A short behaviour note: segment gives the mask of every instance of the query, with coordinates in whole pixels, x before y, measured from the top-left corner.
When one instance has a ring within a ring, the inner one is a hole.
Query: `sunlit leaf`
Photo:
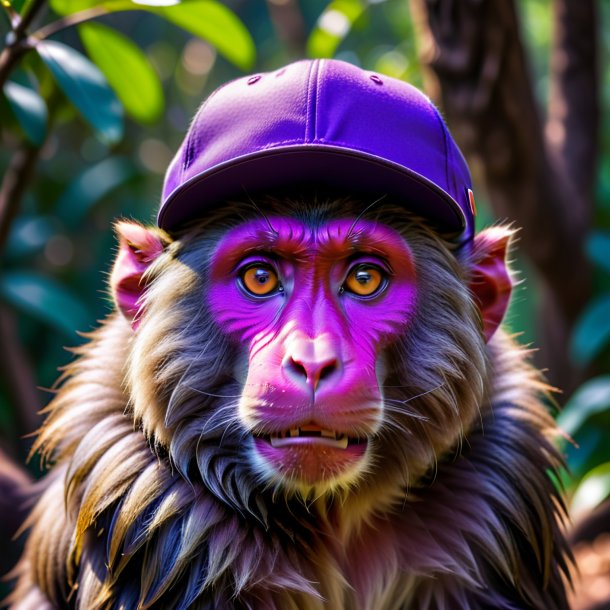
[[[587,253],[592,261],[608,272],[610,272],[610,233],[601,231],[597,231],[592,234],[587,243]]]
[[[95,7],[100,7],[105,9],[109,12],[114,12],[128,10],[138,10],[151,7],[155,8],[157,7],[172,6],[180,2],[180,0],[50,0],[50,7],[57,13],[61,15],[66,15]]]
[[[599,465],[589,472],[584,478],[576,490],[571,503],[571,511],[573,515],[581,514],[595,507],[610,495],[610,462]]]
[[[375,63],[374,68],[375,71],[398,79],[402,79],[406,76],[409,65],[406,55],[396,48],[381,55]]]
[[[76,329],[86,329],[88,322],[87,312],[78,299],[62,285],[51,278],[25,271],[4,272],[0,278],[0,297],[17,308],[68,334],[73,335]]]
[[[172,6],[180,3],[181,0],[133,0],[134,4],[149,6]]]
[[[192,34],[209,42],[227,59],[243,70],[251,69],[255,59],[256,51],[254,43],[247,29],[234,13],[220,2],[205,0],[187,0],[175,6],[158,8],[153,11]]]
[[[38,43],[36,49],[53,75],[58,85],[83,116],[106,142],[115,143],[121,139],[123,130],[122,107],[101,71],[83,55],[66,45],[54,41],[46,40]]]
[[[97,6],[105,6],[108,4],[114,4],[114,2],[99,2],[96,0],[50,0],[49,4],[54,12],[60,15],[67,15]],[[123,2],[119,2],[119,4],[132,4],[126,0]],[[126,9],[118,9],[122,11]]]
[[[575,436],[582,427],[585,422],[593,415],[601,412],[610,409],[610,375],[603,375],[590,380],[586,382],[573,394],[558,417],[558,421],[560,428],[570,435]]]
[[[363,15],[366,5],[362,0],[335,0],[328,5],[320,16],[307,42],[307,53],[308,57],[325,58],[333,57],[339,45],[351,30],[353,25]]]
[[[18,12],[20,11],[23,6],[23,0],[0,0],[0,5],[5,8],[8,9],[12,9]]]
[[[81,223],[94,205],[116,188],[132,177],[136,171],[134,164],[123,157],[114,156],[106,159],[86,169],[69,184],[56,203],[54,210],[55,214],[64,220],[68,226],[75,227]]]
[[[32,4],[33,0],[2,0],[2,4],[10,6],[16,11],[21,14],[24,14],[26,10],[28,10],[29,6]]]
[[[41,146],[46,138],[47,121],[48,117],[46,105],[43,99],[37,92],[30,88],[15,82],[9,81],[4,84],[3,91],[18,122],[26,136],[34,145]]]
[[[604,294],[589,302],[579,319],[573,332],[571,346],[571,355],[576,362],[583,365],[591,362],[604,348],[610,341],[610,294]]]
[[[233,11],[217,0],[184,0],[178,3],[167,0],[140,0],[136,1],[124,0],[51,0],[51,6],[55,12],[61,15],[67,15],[94,7],[108,11],[108,13],[129,10],[144,10],[160,16],[194,35],[211,43],[227,59],[243,70],[251,68],[255,59],[256,51],[254,43],[247,29]]]
[[[84,46],[89,56],[103,73],[120,100],[126,112],[139,122],[148,123],[158,120],[164,110],[164,98],[160,80],[144,54],[131,40],[111,28],[95,23],[87,23],[79,26],[78,30]]]

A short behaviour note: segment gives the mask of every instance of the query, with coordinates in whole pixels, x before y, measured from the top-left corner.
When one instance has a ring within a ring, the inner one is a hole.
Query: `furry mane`
[[[240,387],[241,352],[211,321],[205,300],[210,260],[219,236],[228,226],[253,213],[250,206],[239,204],[175,236],[147,273],[146,312],[136,334],[122,317],[114,313],[76,353],[80,355],[67,369],[34,448],[53,466],[27,525],[31,529],[12,609],[77,608],[92,610],[352,609],[356,610],[567,609],[563,583],[568,571],[567,552],[560,529],[565,510],[552,475],[562,466],[552,440],[556,428],[549,411],[548,388],[527,361],[527,353],[501,330],[485,345],[472,296],[466,287],[470,252],[450,253],[450,244],[400,208],[384,203],[368,215],[393,226],[408,239],[417,263],[428,271],[419,277],[417,312],[400,342],[389,348],[384,364],[384,425],[374,440],[375,458],[357,482],[322,495],[290,493],[262,481],[247,459],[248,438],[235,413]],[[302,201],[266,200],[265,211],[301,214],[312,224],[354,210],[351,200],[306,206]]]

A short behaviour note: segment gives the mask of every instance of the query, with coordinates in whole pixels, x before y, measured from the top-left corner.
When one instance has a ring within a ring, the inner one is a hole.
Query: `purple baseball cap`
[[[378,196],[389,195],[393,200],[434,223],[441,231],[454,233],[458,242],[466,242],[473,237],[475,210],[468,167],[438,111],[429,99],[417,89],[402,81],[363,70],[353,65],[337,60],[302,60],[273,72],[248,76],[228,83],[213,92],[199,109],[181,146],[166,173],[158,222],[161,228],[172,230],[203,215],[210,208],[231,199],[262,192],[272,193],[280,189],[319,186],[350,194]]]

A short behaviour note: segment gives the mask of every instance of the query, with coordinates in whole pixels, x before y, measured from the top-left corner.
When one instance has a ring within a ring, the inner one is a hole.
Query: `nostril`
[[[335,360],[327,363],[321,368],[318,378],[318,383],[326,379],[332,375],[338,368],[338,362]]]
[[[298,379],[306,381],[308,377],[307,371],[304,365],[297,361],[292,358],[289,358],[287,365],[288,370]]]
[[[321,362],[317,361],[311,362],[305,360],[301,362],[293,357],[289,357],[284,360],[284,367],[287,373],[292,379],[293,382],[303,387],[309,387],[310,389],[317,390],[320,384],[334,375],[339,368],[339,364],[338,360],[334,358]]]

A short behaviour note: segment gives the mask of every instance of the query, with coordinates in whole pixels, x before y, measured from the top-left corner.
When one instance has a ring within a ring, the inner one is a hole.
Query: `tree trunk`
[[[594,0],[557,0],[555,10],[556,31],[552,62],[549,118],[546,128],[534,94],[513,0],[410,0],[416,21],[429,93],[443,108],[451,130],[470,163],[476,183],[484,185],[487,196],[498,219],[512,221],[520,228],[520,248],[534,263],[541,290],[541,326],[539,365],[547,369],[550,382],[569,394],[582,379],[582,371],[577,370],[569,357],[569,338],[574,324],[591,295],[592,285],[591,266],[584,253],[584,241],[590,228],[594,171],[597,154],[596,135],[598,123]]]

